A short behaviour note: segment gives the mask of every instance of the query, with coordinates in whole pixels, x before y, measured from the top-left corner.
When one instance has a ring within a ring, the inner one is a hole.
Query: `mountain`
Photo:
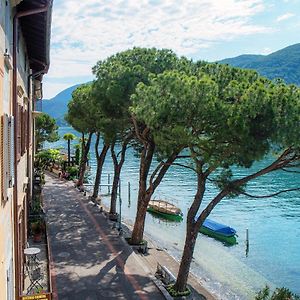
[[[249,69],[254,69],[260,74],[270,79],[278,78],[282,78],[286,83],[300,85],[300,43],[298,43],[287,47],[275,52],[268,55],[242,55],[237,57],[231,58],[226,59],[219,61],[219,63],[232,65],[232,66]]]
[[[64,116],[67,112],[67,105],[69,101],[72,97],[72,92],[81,84],[79,84],[70,87],[64,90],[51,99],[43,99],[42,104],[42,111],[48,114],[52,117],[56,119],[56,120],[59,126],[60,125],[66,124],[65,119],[64,121]]]

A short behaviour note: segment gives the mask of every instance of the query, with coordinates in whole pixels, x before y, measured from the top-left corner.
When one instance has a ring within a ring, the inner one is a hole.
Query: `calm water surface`
[[[237,230],[238,236],[238,245],[227,247],[221,243],[203,235],[199,234],[196,246],[192,268],[193,272],[200,278],[203,285],[216,293],[220,299],[254,299],[254,294],[266,284],[279,287],[284,286],[289,288],[300,295],[300,192],[290,192],[273,198],[263,199],[254,199],[242,196],[232,199],[226,199],[216,207],[210,217],[215,220],[229,225]],[[179,206],[185,215],[192,201],[195,190],[195,175],[189,170],[178,167],[171,167],[155,194],[155,198],[162,198]],[[147,213],[146,224],[146,231],[148,235],[157,241],[172,255],[179,260],[184,243],[185,231],[185,221],[181,223],[168,223]],[[121,176],[122,219],[132,224],[135,216],[138,185],[139,160],[134,155],[134,151],[129,148]],[[281,172],[267,175],[248,184],[248,192],[256,195],[276,192],[278,190],[299,187],[300,175]],[[251,170],[243,169],[235,169],[236,176],[243,176],[267,164],[273,157],[269,157],[253,166]],[[110,156],[108,154],[104,167],[102,183],[107,183],[109,173],[112,181],[113,170]],[[91,168],[90,180],[92,183],[96,165],[94,154],[94,148],[92,144],[90,159]],[[216,194],[217,190],[212,184],[208,183],[205,198],[207,202]],[[249,228],[250,244],[249,252],[246,256],[245,242],[246,229]],[[61,136],[67,132],[74,132],[71,128],[61,127],[59,131]],[[66,142],[62,140],[51,145],[51,147],[66,146]],[[128,181],[131,185],[131,200],[128,199]],[[109,204],[109,197],[104,197],[104,202]],[[108,188],[102,187],[102,193],[106,193]]]

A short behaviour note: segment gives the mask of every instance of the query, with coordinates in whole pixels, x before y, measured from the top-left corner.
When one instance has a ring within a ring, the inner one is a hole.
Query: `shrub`
[[[47,149],[38,152],[35,157],[35,167],[39,169],[44,170],[51,165],[56,162],[61,163],[61,155],[59,150],[57,149]]]
[[[255,298],[255,300],[300,300],[300,296],[297,295],[292,293],[289,289],[283,287],[281,288],[276,288],[276,289],[271,296],[271,293],[270,288],[267,286],[260,291],[259,291]]]
[[[66,171],[69,175],[70,178],[74,178],[78,176],[79,169],[78,166],[69,166],[71,167],[67,167]]]

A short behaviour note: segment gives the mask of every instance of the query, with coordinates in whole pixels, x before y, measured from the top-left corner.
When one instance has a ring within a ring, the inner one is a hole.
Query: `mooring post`
[[[110,173],[108,173],[108,193],[110,193]]]
[[[247,227],[246,232],[246,258],[248,256],[249,250],[249,230]]]
[[[128,182],[128,207],[132,206],[131,205],[131,191],[130,182]]]

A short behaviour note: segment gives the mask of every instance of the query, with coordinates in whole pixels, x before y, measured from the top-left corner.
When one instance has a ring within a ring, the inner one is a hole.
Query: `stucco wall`
[[[0,299],[7,299],[8,292],[13,293],[13,274],[8,270],[12,268],[13,250],[13,243],[12,204],[12,188],[8,192],[8,202],[0,202]],[[4,12],[6,11],[1,9],[0,26],[0,100],[0,114],[2,118],[3,113],[11,114],[11,104],[10,106],[11,98],[11,72],[5,67],[4,60],[4,55],[7,43],[3,28],[5,21]],[[1,8],[5,6],[5,1],[1,0]],[[3,142],[1,138],[0,147],[3,148]],[[8,284],[7,279],[9,275],[10,282]],[[10,291],[6,290],[8,285],[10,287]],[[2,169],[2,163],[0,159],[0,166]],[[1,194],[2,196],[2,189]]]
[[[15,221],[13,217],[13,203],[12,198],[13,190],[11,187],[8,191],[8,201],[4,202],[0,200],[0,300],[6,300],[9,294],[10,299],[14,299],[13,294],[14,296],[14,268],[13,259],[14,255],[13,248],[13,228]],[[12,54],[12,8],[5,5],[5,0],[0,0],[0,111],[1,119],[4,113],[12,116],[12,70],[8,70],[4,62],[4,53],[8,51],[11,56]],[[25,195],[24,185],[27,181],[27,152],[25,152],[18,163],[18,176],[17,180],[18,186],[18,201],[19,207],[18,212],[21,213],[24,208],[24,204],[23,200]],[[27,80],[29,73],[29,69],[23,67],[17,77],[18,85],[22,87],[24,94],[18,97],[18,101],[22,106],[24,103],[24,98],[29,98],[27,94]],[[29,64],[28,60],[25,65],[25,61],[27,58],[23,39],[21,38],[19,49],[19,65],[24,66]],[[0,139],[0,147],[2,147],[2,139]],[[1,184],[0,186],[0,191],[2,196]],[[9,5],[13,2],[8,1]],[[0,159],[0,168],[2,163]],[[10,16],[6,14],[10,12]],[[27,226],[23,223],[23,227]],[[6,289],[8,285],[10,289]],[[9,281],[6,280],[9,276]],[[10,22],[8,26],[6,24]]]

